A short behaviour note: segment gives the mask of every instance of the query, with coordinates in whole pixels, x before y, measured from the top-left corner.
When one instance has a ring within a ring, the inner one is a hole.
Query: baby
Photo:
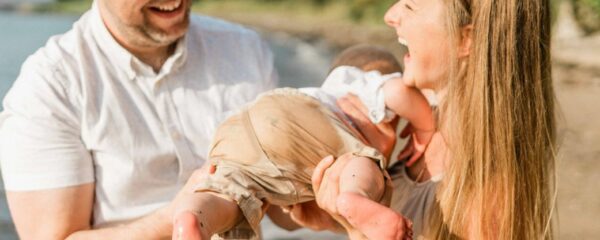
[[[333,69],[321,88],[276,89],[261,95],[251,104],[242,111],[228,118],[218,128],[209,153],[209,161],[216,167],[216,171],[198,184],[195,193],[178,206],[174,221],[174,239],[209,239],[215,233],[226,239],[248,239],[256,235],[267,204],[286,206],[314,200],[315,196],[311,185],[311,176],[315,167],[321,159],[330,155],[337,157],[350,152],[354,157],[343,169],[339,179],[340,193],[348,193],[373,203],[389,204],[391,193],[390,186],[386,184],[388,159],[381,152],[368,146],[359,132],[335,104],[336,99],[350,92],[357,95],[368,108],[370,120],[375,123],[392,120],[397,115],[408,120],[415,130],[415,142],[428,143],[434,128],[433,116],[426,99],[418,90],[404,85],[400,76],[400,66],[390,53],[375,47],[359,46],[344,51],[335,61]],[[352,239],[366,238],[347,222],[343,220],[338,220]],[[356,206],[356,211],[371,215],[379,214],[361,206]]]

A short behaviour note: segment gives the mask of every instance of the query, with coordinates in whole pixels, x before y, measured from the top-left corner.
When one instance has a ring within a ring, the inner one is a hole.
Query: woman
[[[414,228],[415,233],[433,239],[453,239],[457,238],[480,239],[553,239],[550,221],[554,204],[554,161],[555,138],[554,95],[551,77],[550,46],[550,8],[548,0],[401,0],[391,7],[385,17],[385,22],[396,30],[400,42],[407,47],[409,52],[405,58],[405,82],[421,89],[433,89],[440,101],[438,131],[423,157],[414,164],[407,166],[407,174],[413,181],[431,184],[430,190],[405,192],[396,199],[413,198],[417,195],[431,194],[435,199],[425,207],[426,218],[412,219],[421,229]],[[338,161],[332,165],[330,161],[323,161],[320,167],[328,170],[315,173],[315,189],[318,193],[317,203],[331,214],[348,214],[333,207],[337,198],[335,175],[343,161]],[[348,98],[340,104],[358,122],[364,119],[354,99]],[[394,142],[378,136],[379,126],[363,126],[362,130],[369,139],[380,144]],[[442,179],[438,182],[432,181],[437,175]],[[357,223],[356,228],[367,229]]]

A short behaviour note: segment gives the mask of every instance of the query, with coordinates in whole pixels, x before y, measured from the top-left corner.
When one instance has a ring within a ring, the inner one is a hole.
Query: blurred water
[[[3,97],[18,74],[22,63],[29,55],[33,53],[46,42],[49,36],[64,32],[69,29],[76,18],[71,16],[39,15],[30,15],[5,12],[0,12],[0,96]]]
[[[62,33],[68,30],[77,17],[71,16],[49,15],[27,15],[16,13],[0,11],[0,95],[2,99],[18,75],[21,65],[28,55],[32,54],[45,43],[50,36]],[[265,33],[264,36],[271,46],[275,55],[275,65],[280,74],[280,86],[298,87],[307,86],[319,86],[328,71],[332,53],[326,46],[316,43],[307,43],[281,33]],[[291,233],[276,227],[267,220],[263,225],[265,239],[293,240],[298,239],[343,239],[343,237],[325,233],[315,234],[307,230],[296,231]],[[0,177],[0,240],[17,239],[7,206],[2,182]]]

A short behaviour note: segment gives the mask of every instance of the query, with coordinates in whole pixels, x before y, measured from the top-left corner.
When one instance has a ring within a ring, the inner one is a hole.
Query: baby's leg
[[[211,192],[201,192],[189,195],[176,209],[173,225],[173,235],[172,239],[177,240],[197,240],[210,239],[213,234],[223,232],[233,227],[239,221],[242,216],[241,211],[235,202],[223,195]]]
[[[337,207],[339,212],[350,224],[353,229],[347,229],[351,239],[361,239],[365,238],[372,239],[395,239],[403,233],[404,227],[404,219],[392,210],[378,203],[381,199],[384,193],[385,187],[385,180],[380,168],[376,164],[373,160],[363,157],[356,157],[349,162],[340,175],[340,195],[337,200]]]
[[[373,160],[365,157],[355,157],[349,161],[340,174],[340,193],[349,192],[356,193],[375,201],[379,201],[383,194],[385,186],[385,181],[381,170]]]

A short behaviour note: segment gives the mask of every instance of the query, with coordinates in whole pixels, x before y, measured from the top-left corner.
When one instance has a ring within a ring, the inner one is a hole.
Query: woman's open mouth
[[[398,41],[403,48],[405,48],[406,55],[405,53],[404,58],[404,65],[406,68],[406,66],[410,60],[410,52],[408,47],[408,43],[406,39],[399,37],[398,36]]]

